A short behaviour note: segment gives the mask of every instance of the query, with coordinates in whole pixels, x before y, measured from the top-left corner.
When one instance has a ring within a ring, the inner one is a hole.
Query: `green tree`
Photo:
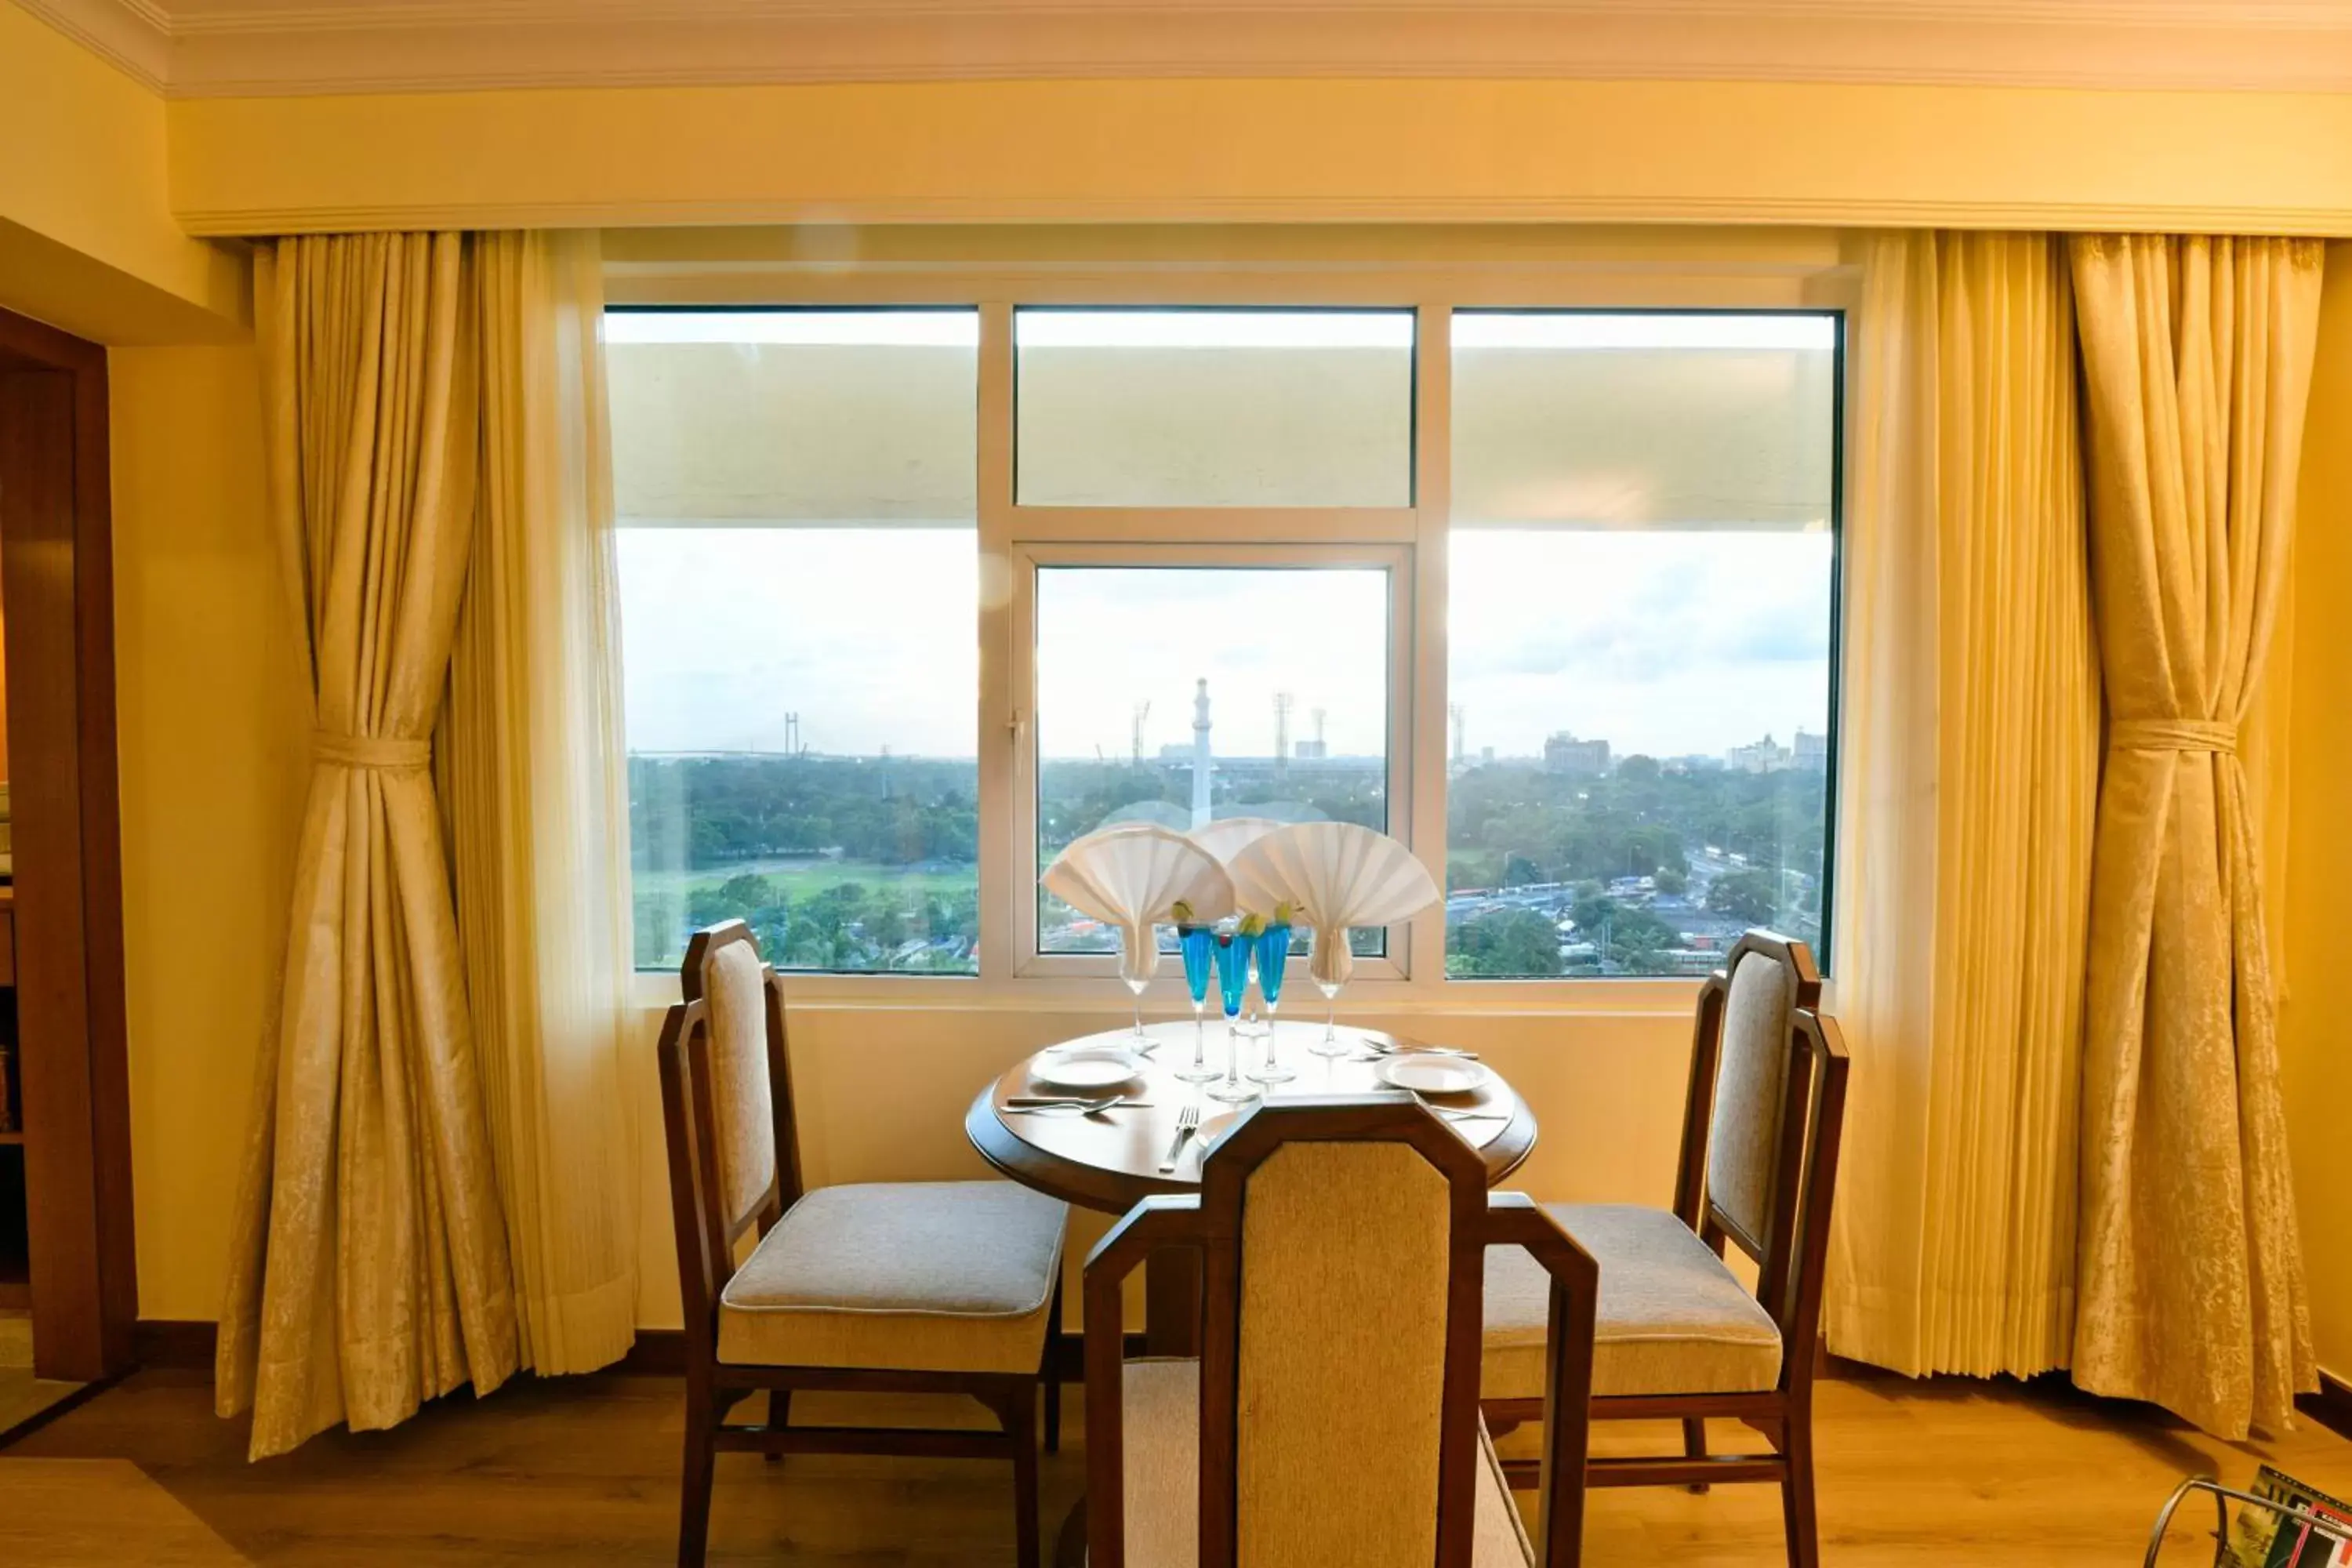
[[[1778,918],[1778,877],[1772,872],[1751,867],[1718,877],[1708,890],[1707,905],[1712,910],[1751,923],[1767,924]]]
[[[1491,912],[1463,922],[1449,935],[1449,973],[1475,976],[1552,976],[1562,973],[1558,937],[1550,921],[1534,910],[1516,910]]]

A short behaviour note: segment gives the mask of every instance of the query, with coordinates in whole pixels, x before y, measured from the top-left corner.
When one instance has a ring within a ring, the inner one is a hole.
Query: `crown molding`
[[[2188,90],[2352,92],[2352,0],[13,0],[169,97],[203,98],[556,88],[1116,78],[1292,77],[1762,80]]]
[[[947,223],[987,225],[1189,222],[1245,225],[1374,223],[1769,226],[1816,228],[1937,228],[2066,232],[2254,234],[2331,239],[2352,238],[2352,208],[2238,205],[2203,202],[2182,204],[1748,197],[1565,197],[1420,199],[1224,197],[1187,202],[1179,214],[1161,202],[1120,203],[1099,198],[961,201],[950,197],[828,205],[824,222],[878,226]],[[764,200],[419,203],[284,207],[191,206],[177,215],[190,235],[210,237],[412,229],[552,228],[805,224],[810,217],[803,204]]]
[[[172,22],[167,13],[151,0],[14,0],[17,5],[157,93],[169,92]]]

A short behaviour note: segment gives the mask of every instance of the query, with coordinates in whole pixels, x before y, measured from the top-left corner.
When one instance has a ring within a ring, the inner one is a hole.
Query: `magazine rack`
[[[2310,1525],[2329,1541],[2343,1542],[2348,1539],[2345,1523],[2294,1504],[2221,1486],[2210,1478],[2189,1478],[2176,1488],[2161,1510],[2153,1527],[2143,1568],[2157,1568],[2169,1525],[2178,1509],[2192,1492],[2202,1491],[2212,1496],[2217,1510],[2214,1568],[2229,1568],[2230,1562],[2230,1505],[2231,1501],[2278,1514],[2284,1520]]]

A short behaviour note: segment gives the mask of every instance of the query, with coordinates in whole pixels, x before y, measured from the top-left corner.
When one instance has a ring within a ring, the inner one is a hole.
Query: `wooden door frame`
[[[130,1368],[137,1309],[129,1116],[115,698],[107,362],[103,347],[0,310],[0,616],[5,616],[17,955],[17,994],[36,1373],[86,1382]]]

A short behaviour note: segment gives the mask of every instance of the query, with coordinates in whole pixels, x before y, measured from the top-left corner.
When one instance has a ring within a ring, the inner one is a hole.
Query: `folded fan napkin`
[[[1188,835],[1192,841],[1210,852],[1221,864],[1229,868],[1240,850],[1267,833],[1277,829],[1283,825],[1270,818],[1253,816],[1238,816],[1219,819],[1192,829]],[[1271,909],[1255,912],[1271,913]]]
[[[1040,879],[1046,889],[1073,908],[1115,927],[1122,933],[1121,974],[1129,983],[1147,982],[1157,968],[1158,952],[1151,928],[1173,921],[1173,905],[1187,903],[1196,922],[1223,919],[1234,907],[1232,879],[1213,856],[1183,835],[1154,825],[1136,824],[1099,831],[1074,841],[1060,853]]]
[[[1350,927],[1387,926],[1412,918],[1440,899],[1435,881],[1404,845],[1386,835],[1353,824],[1318,822],[1285,826],[1254,838],[1235,854],[1229,868],[1238,902],[1252,910],[1271,910],[1286,900],[1295,906],[1299,919],[1316,931],[1309,972],[1319,985],[1338,986],[1352,973],[1353,961],[1346,935]]]

